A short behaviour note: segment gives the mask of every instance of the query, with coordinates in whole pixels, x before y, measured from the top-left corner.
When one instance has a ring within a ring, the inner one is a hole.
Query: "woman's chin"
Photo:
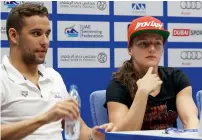
[[[149,62],[145,63],[146,68],[147,67],[151,67],[158,66],[158,63],[156,62]]]

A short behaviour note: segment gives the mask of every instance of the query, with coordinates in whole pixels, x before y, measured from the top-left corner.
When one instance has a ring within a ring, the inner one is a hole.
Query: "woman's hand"
[[[99,132],[99,128],[104,130],[105,132],[116,131],[116,127],[111,123],[107,123],[109,124],[104,124],[100,126],[96,126],[92,128],[92,132],[91,136],[93,140],[104,140],[105,138],[105,134],[101,132]]]
[[[147,72],[144,76],[143,78],[142,78],[137,81],[138,90],[139,90],[145,93],[145,94],[149,94],[148,95],[159,87],[162,83],[161,79],[159,78],[157,74],[152,74],[153,68],[154,67],[150,67]]]

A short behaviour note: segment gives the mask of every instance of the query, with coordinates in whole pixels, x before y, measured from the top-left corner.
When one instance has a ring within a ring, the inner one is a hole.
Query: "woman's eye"
[[[163,44],[164,43],[157,41],[159,42],[155,42],[155,46],[162,46]]]
[[[145,48],[148,46],[148,43],[144,42],[140,42],[139,45],[140,47]]]

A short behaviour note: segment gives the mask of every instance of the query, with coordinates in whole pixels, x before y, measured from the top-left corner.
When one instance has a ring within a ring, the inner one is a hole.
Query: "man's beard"
[[[42,59],[37,58],[35,54],[34,55],[34,51],[28,50],[23,49],[23,51],[21,48],[22,56],[22,61],[23,59],[24,63],[29,64],[38,64],[36,65],[41,64],[43,64],[45,60],[45,59],[46,58]]]

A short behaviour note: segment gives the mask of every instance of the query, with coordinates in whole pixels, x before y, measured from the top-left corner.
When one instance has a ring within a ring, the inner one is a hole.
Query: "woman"
[[[131,57],[129,61],[124,62],[123,66],[119,70],[113,74],[113,78],[109,84],[107,89],[105,106],[108,110],[109,117],[109,121],[115,124],[115,125],[119,131],[138,130],[150,130],[165,129],[169,127],[177,127],[176,121],[178,114],[185,129],[198,128],[199,124],[199,121],[197,117],[198,113],[196,106],[192,98],[192,88],[186,76],[182,71],[171,68],[162,67],[158,66],[160,60],[163,52],[163,46],[169,35],[168,31],[164,30],[163,23],[159,20],[153,17],[145,16],[133,20],[128,29],[128,52]]]

